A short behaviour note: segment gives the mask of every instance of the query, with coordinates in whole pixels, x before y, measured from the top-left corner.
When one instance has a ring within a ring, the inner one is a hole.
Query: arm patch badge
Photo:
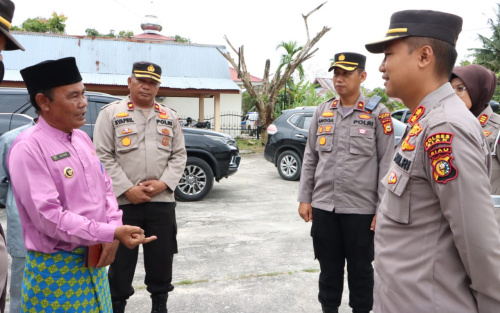
[[[431,135],[425,140],[424,145],[426,151],[427,151],[432,147],[439,144],[445,144],[450,145],[452,141],[453,137],[453,133],[436,133]]]
[[[452,163],[453,158],[451,155],[452,150],[451,146],[446,146],[441,148],[435,148],[429,152],[429,156],[431,159],[431,163],[433,171],[432,175],[434,179],[437,183],[441,183],[445,184],[448,182],[458,177],[458,171]]]

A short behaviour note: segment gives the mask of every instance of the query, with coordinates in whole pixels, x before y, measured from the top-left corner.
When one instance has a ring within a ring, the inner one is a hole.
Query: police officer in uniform
[[[310,127],[304,157],[299,189],[299,214],[307,222],[312,221],[311,235],[313,239],[314,253],[320,264],[321,271],[319,279],[319,300],[322,306],[323,312],[337,312],[341,302],[344,280],[344,266],[347,259],[348,282],[350,294],[349,305],[358,313],[371,311],[373,302],[373,230],[376,219],[376,212],[384,187],[378,182],[386,172],[393,151],[394,141],[392,121],[389,111],[383,104],[379,103],[380,97],[366,98],[360,91],[360,85],[366,78],[365,65],[366,57],[358,53],[344,52],[336,54],[329,71],[334,71],[333,77],[335,88],[339,96],[319,105],[315,112]]]
[[[117,101],[103,107],[96,122],[94,141],[98,155],[112,179],[114,191],[123,214],[123,220],[125,224],[141,226],[147,234],[155,234],[158,238],[153,244],[144,245],[145,283],[152,299],[152,313],[167,312],[166,304],[169,293],[175,287],[171,284],[173,255],[177,252],[175,206],[174,191],[184,170],[187,159],[183,134],[176,113],[164,105],[154,102],[161,82],[161,67],[151,62],[137,62],[133,64],[132,75],[128,78],[129,96],[121,101]],[[114,312],[124,312],[126,301],[134,292],[132,285],[139,249],[130,250],[120,245],[114,263],[110,266],[109,279]]]
[[[500,195],[500,151],[498,151],[498,142],[500,139],[500,115],[494,113],[489,103],[494,95],[497,82],[497,78],[495,73],[480,65],[472,64],[473,65],[462,66],[454,68],[450,82],[457,94],[464,102],[469,110],[478,118],[479,122],[483,128],[483,132],[488,142],[492,155],[491,174],[490,181],[492,189],[491,195]]]
[[[458,16],[441,12],[425,10],[409,10],[393,13],[385,38],[365,45],[369,52],[386,54],[380,66],[388,96],[400,98],[412,112],[404,139],[398,145],[383,183],[387,189],[379,208],[375,234],[375,262],[374,313],[395,313],[408,312],[417,313],[440,312],[467,313],[491,313],[500,311],[500,233],[494,215],[490,192],[489,172],[491,159],[488,144],[478,121],[468,110],[448,82],[457,56],[455,45],[462,26],[462,19]]]

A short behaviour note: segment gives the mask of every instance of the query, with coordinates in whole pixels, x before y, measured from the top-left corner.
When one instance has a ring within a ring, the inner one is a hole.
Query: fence
[[[222,112],[220,116],[220,131],[227,134],[231,135],[233,137],[256,137],[256,128],[253,122],[246,125],[242,122],[243,116],[238,112]],[[214,131],[214,115],[204,116],[204,121],[208,121],[210,124],[210,130]],[[186,125],[187,120],[188,116],[182,115],[178,115],[183,125]],[[191,127],[199,121],[191,116],[192,120]]]

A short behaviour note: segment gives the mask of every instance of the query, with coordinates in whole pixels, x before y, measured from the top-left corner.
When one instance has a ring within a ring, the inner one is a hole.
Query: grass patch
[[[288,273],[282,272],[273,272],[273,273],[255,274],[244,275],[239,277],[241,279],[259,278],[262,277],[270,277],[282,275],[286,274]]]
[[[240,138],[239,137],[235,139],[237,143],[240,150],[249,150],[253,152],[254,153],[262,153],[264,152],[265,144],[264,146],[261,140]]]
[[[310,273],[316,273],[320,271],[319,269],[304,269],[301,271],[305,272]]]

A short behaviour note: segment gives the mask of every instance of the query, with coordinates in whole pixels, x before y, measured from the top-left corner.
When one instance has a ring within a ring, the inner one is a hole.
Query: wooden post
[[[198,120],[199,122],[203,122],[204,120],[204,96],[199,96],[199,115]]]
[[[221,120],[220,100],[220,93],[216,93],[214,96],[214,130],[218,132],[220,131],[221,125],[220,126]]]

